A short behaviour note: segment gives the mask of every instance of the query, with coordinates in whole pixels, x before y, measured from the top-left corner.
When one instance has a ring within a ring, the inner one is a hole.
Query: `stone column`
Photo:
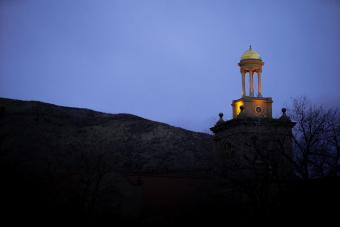
[[[254,95],[254,85],[253,80],[254,72],[252,71],[249,72],[250,78],[250,83],[249,88],[250,86],[250,92],[249,93],[251,94],[249,94],[252,98]]]
[[[257,72],[258,78],[258,97],[262,97],[262,83],[261,76],[262,72]]]
[[[246,96],[245,83],[245,72],[241,72],[242,76],[242,97]]]

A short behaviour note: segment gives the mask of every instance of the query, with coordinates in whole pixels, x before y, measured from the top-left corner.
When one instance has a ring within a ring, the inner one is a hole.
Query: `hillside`
[[[1,113],[0,124],[1,154],[25,162],[44,164],[62,158],[69,161],[76,159],[79,154],[96,156],[101,155],[111,159],[115,169],[126,172],[155,172],[159,173],[201,171],[209,170],[211,158],[212,142],[211,136],[207,134],[194,132],[128,114],[107,114],[86,109],[63,107],[40,102],[11,100],[0,98]]]

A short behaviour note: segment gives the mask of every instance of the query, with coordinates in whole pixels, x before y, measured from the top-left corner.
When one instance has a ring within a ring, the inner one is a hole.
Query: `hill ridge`
[[[28,101],[0,98],[1,115],[0,120],[1,128],[0,132],[1,148],[8,153],[19,155],[26,153],[33,155],[30,161],[35,161],[42,156],[46,159],[51,158],[51,154],[82,152],[89,153],[110,153],[112,161],[118,165],[121,170],[134,172],[147,172],[164,173],[181,171],[185,172],[206,169],[207,171],[211,168],[212,154],[212,136],[201,132],[195,132],[164,123],[146,119],[142,117],[126,113],[113,114],[100,112],[85,108],[71,107],[66,107],[38,101]]]

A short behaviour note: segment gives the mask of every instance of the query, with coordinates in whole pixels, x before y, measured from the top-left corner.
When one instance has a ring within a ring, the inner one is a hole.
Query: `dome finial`
[[[252,50],[252,47],[250,43],[249,48],[249,50]]]

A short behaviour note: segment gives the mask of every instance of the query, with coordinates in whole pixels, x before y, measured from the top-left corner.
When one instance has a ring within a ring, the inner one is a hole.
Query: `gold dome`
[[[261,60],[261,56],[256,51],[252,50],[251,45],[249,48],[249,50],[248,50],[241,56],[241,60],[252,59],[257,59]]]

